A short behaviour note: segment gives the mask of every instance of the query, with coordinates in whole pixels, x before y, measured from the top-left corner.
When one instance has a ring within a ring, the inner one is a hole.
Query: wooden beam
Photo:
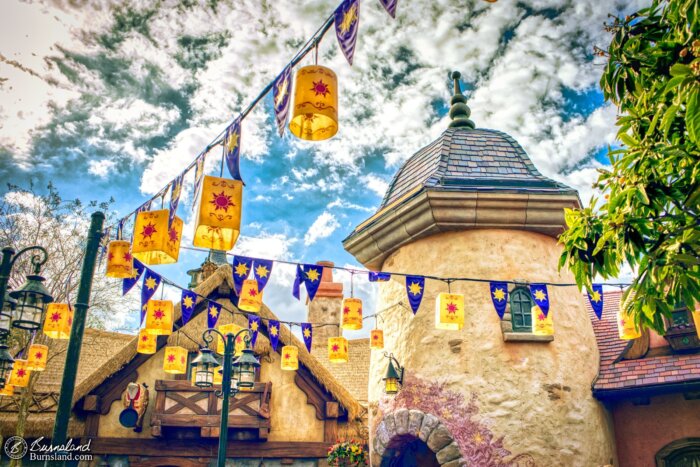
[[[325,418],[326,403],[334,401],[334,398],[315,381],[309,370],[304,367],[300,366],[296,372],[295,377],[295,384],[307,395],[307,403],[314,406],[316,413],[316,418],[323,421]]]
[[[213,458],[217,456],[218,440],[214,439],[167,439],[105,438],[91,438],[91,453],[99,456],[104,454],[158,457],[204,457]],[[227,457],[236,458],[326,458],[328,449],[333,443],[319,442],[286,442],[282,441],[252,442],[229,441],[227,448]],[[80,441],[87,442],[87,438]]]
[[[82,409],[87,412],[99,412],[100,402],[100,397],[96,395],[88,395],[84,397],[82,405]]]

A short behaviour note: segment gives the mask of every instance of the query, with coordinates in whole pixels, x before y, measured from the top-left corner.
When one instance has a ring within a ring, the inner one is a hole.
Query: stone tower
[[[453,73],[455,89],[450,111],[451,123],[441,136],[408,159],[393,179],[377,212],[353,231],[343,242],[345,249],[371,270],[441,277],[463,277],[522,282],[508,285],[511,299],[502,322],[494,310],[488,283],[459,281],[451,283],[451,292],[465,294],[465,327],[459,331],[436,330],[434,309],[437,293],[448,291],[445,282],[426,279],[423,299],[416,316],[402,307],[389,308],[384,317],[385,350],[392,353],[405,369],[403,386],[396,396],[384,396],[382,380],[389,364],[382,352],[372,352],[369,386],[371,452],[374,465],[399,465],[408,452],[420,453],[420,465],[605,465],[613,462],[612,434],[603,408],[591,395],[591,384],[598,372],[598,349],[582,296],[575,287],[548,287],[555,331],[553,336],[536,336],[531,334],[527,282],[574,282],[568,271],[557,271],[561,250],[556,237],[565,229],[564,208],[580,207],[577,191],[540,174],[519,144],[511,137],[499,131],[475,128],[459,86],[459,73]],[[379,286],[378,310],[406,300],[405,278],[396,276]]]

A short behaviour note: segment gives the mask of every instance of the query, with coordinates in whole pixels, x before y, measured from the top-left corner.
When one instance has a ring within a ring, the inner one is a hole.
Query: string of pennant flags
[[[143,323],[148,304],[161,284],[167,284],[181,290],[180,301],[183,327],[190,320],[198,301],[207,303],[207,324],[210,329],[216,327],[220,314],[226,308],[216,301],[200,295],[171,281],[134,259],[134,268],[133,277],[122,279],[122,294],[126,296],[141,279],[141,294],[140,323]],[[272,260],[233,255],[232,268],[232,277],[238,310],[227,310],[233,313],[239,313],[248,317],[248,327],[256,333],[262,318],[254,312],[248,312],[240,309],[244,285],[251,273],[256,286],[249,290],[262,301],[261,295],[269,281],[275,260]],[[353,277],[357,274],[366,274],[369,282],[387,282],[394,276],[405,277],[406,297],[414,316],[417,312],[423,299],[426,278],[444,281],[449,284],[460,281],[487,282],[483,279],[461,278],[439,278],[399,273],[364,271],[333,266],[332,268],[350,271]],[[286,261],[276,261],[296,266],[296,272],[291,294],[299,301],[302,285],[306,290],[309,301],[313,301],[320,284],[324,268],[332,266],[297,263]],[[336,325],[339,323],[316,323],[272,320],[268,320],[272,343],[275,350],[281,323],[300,328],[306,344],[310,349],[314,326]],[[503,319],[508,301],[508,284],[521,284],[514,281],[488,281],[490,294],[494,308],[500,319]],[[547,283],[542,282],[527,284],[532,298],[546,318],[550,310],[550,300],[547,286],[567,286],[576,284]],[[603,284],[593,284],[592,289],[587,294],[591,307],[598,318],[601,320],[604,300]],[[360,320],[375,318],[385,310],[370,315],[362,316]]]
[[[302,47],[299,51],[285,66],[275,79],[266,85],[257,97],[234,118],[232,122],[209,143],[180,174],[166,184],[162,189],[136,209],[117,221],[117,239],[121,239],[124,225],[131,216],[150,210],[152,202],[158,198],[163,199],[170,190],[170,211],[169,226],[172,224],[178,204],[184,178],[191,170],[195,168],[193,200],[196,200],[204,173],[205,159],[211,149],[221,144],[223,148],[221,167],[221,176],[225,165],[231,177],[235,180],[242,180],[239,165],[241,145],[241,125],[243,120],[271,90],[273,94],[273,107],[278,134],[280,138],[284,133],[290,108],[292,69],[298,64],[315,48],[317,53],[318,45],[332,25],[334,25],[339,46],[348,63],[352,66],[359,28],[360,14],[360,0],[343,0],[323,24]],[[398,0],[378,0],[391,17],[395,19]],[[325,93],[329,91],[325,88],[316,91]],[[105,229],[109,232],[114,225]]]

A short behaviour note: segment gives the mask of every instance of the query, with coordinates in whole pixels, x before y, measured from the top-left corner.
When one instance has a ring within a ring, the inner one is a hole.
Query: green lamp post
[[[255,383],[255,373],[260,364],[251,347],[252,331],[248,329],[243,329],[236,334],[230,333],[224,335],[216,329],[208,329],[203,333],[202,338],[206,344],[200,351],[199,355],[191,362],[195,372],[194,383],[197,387],[206,388],[213,386],[214,382],[214,368],[219,366],[219,362],[208,347],[213,341],[217,335],[224,341],[225,345],[223,360],[222,388],[214,393],[222,400],[217,467],[225,467],[228,430],[229,397],[236,395],[241,389],[252,388]],[[236,339],[242,334],[244,334],[245,347],[240,356],[234,358],[234,351]]]

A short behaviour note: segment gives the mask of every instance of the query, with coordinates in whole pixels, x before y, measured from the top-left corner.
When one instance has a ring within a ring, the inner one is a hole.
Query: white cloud
[[[105,179],[111,174],[111,170],[116,166],[116,162],[111,160],[88,160],[88,173],[95,176],[100,178]]]
[[[367,188],[374,192],[381,197],[385,195],[388,189],[388,183],[381,178],[372,174],[362,175],[361,179],[362,183],[366,185]]]
[[[324,211],[313,223],[308,230],[304,238],[304,244],[307,246],[314,244],[317,240],[329,237],[340,225],[334,215],[327,211]]]

